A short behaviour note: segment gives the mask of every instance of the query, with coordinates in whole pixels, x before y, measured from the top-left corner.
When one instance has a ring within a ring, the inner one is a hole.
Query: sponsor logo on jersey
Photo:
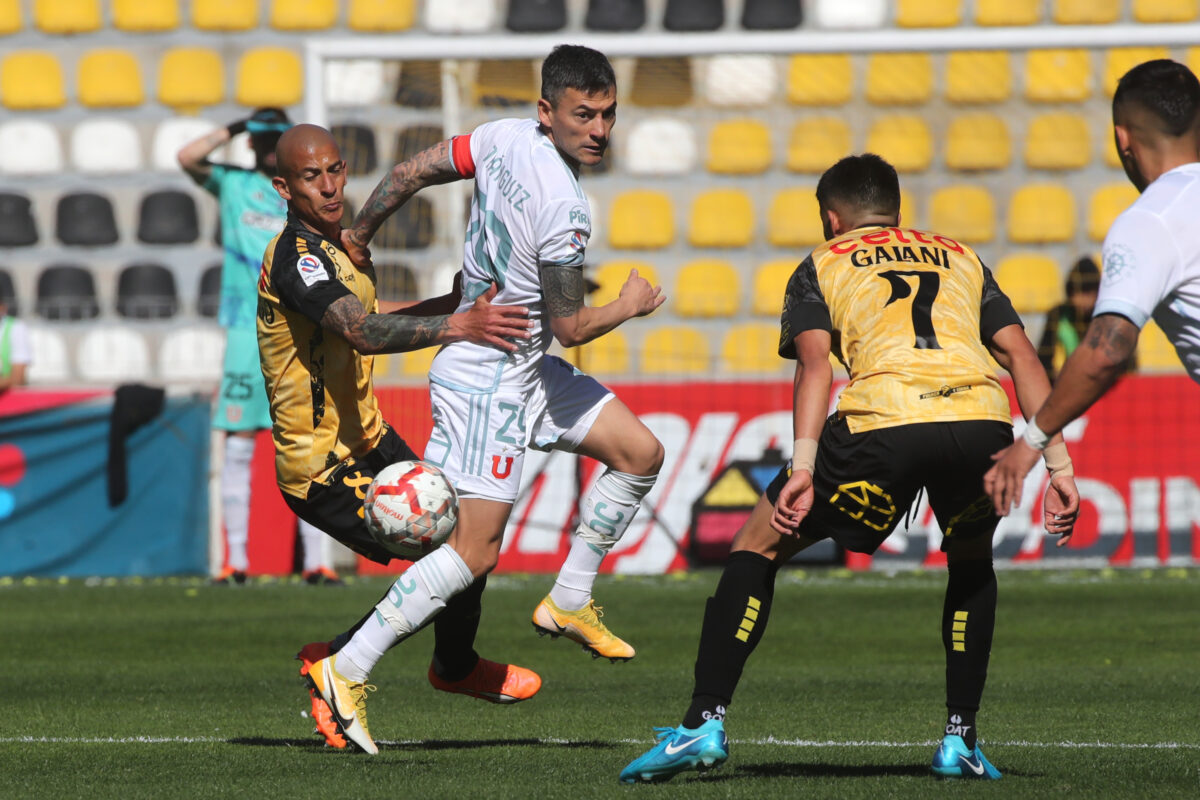
[[[569,212],[569,221],[572,226],[578,225],[583,226],[590,227],[590,217],[582,206],[573,206]]]
[[[298,259],[297,264],[297,269],[302,279],[306,286],[310,286],[322,280],[328,279],[328,274],[323,264],[317,256],[310,254],[305,254]]]

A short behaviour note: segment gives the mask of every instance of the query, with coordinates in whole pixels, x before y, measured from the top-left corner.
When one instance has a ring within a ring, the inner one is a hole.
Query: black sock
[[[481,599],[487,580],[486,575],[477,579],[466,589],[450,598],[446,606],[433,621],[435,640],[433,660],[436,673],[445,680],[456,681],[467,677],[478,663],[479,657],[473,646],[481,618]]]
[[[695,728],[712,718],[723,718],[747,660],[762,637],[768,621],[777,567],[770,559],[750,551],[737,551],[730,555],[714,594],[707,602],[694,674],[695,682],[691,705],[683,720],[684,727]]]
[[[946,735],[961,735],[968,747],[974,748],[976,743],[975,715],[978,710],[986,678],[994,630],[997,599],[997,583],[992,561],[988,559],[949,563],[948,580],[942,623],[942,633],[946,656],[946,704],[949,712]]]

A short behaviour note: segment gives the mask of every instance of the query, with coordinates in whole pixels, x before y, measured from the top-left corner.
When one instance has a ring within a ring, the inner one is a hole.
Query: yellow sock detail
[[[748,600],[747,606],[735,637],[737,639],[744,642],[748,641],[749,636],[755,625],[761,607],[761,603],[757,598],[750,596]]]

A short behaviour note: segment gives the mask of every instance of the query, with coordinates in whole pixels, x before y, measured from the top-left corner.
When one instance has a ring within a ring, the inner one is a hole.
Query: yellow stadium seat
[[[27,50],[14,52],[5,57],[0,67],[0,96],[5,107],[15,110],[37,110],[58,108],[66,103],[62,73],[58,61],[48,52]]]
[[[270,23],[272,27],[281,30],[322,30],[330,28],[336,23],[338,6],[337,0],[271,0]]]
[[[924,118],[918,115],[889,115],[878,118],[869,130],[866,150],[877,154],[889,161],[898,172],[920,172],[929,168],[933,154],[933,144],[931,135]]]
[[[969,243],[980,243],[993,241],[995,234],[995,203],[989,192],[982,187],[961,185],[945,187],[934,192],[931,199],[930,228],[938,233]]]
[[[1089,199],[1088,222],[1088,236],[1095,241],[1103,241],[1109,229],[1116,218],[1138,198],[1139,192],[1127,181],[1103,186],[1094,191]]]
[[[975,21],[978,26],[1018,26],[1035,24],[1040,19],[1040,7],[1042,0],[975,0]]]
[[[270,106],[285,107],[299,103],[302,96],[302,70],[299,58],[293,50],[286,48],[262,47],[246,51],[239,60],[237,72],[236,102],[241,105],[253,107]]]
[[[630,95],[630,100],[634,105],[646,107],[652,106],[677,107],[689,104],[693,97],[693,85],[690,60],[685,57],[645,57],[636,59]]]
[[[1009,165],[1011,158],[1011,143],[1009,133],[1004,119],[998,115],[986,113],[960,115],[952,120],[948,129],[945,145],[945,163],[949,169],[967,171],[1003,169]]]
[[[1021,187],[1011,196],[1008,218],[1008,236],[1011,241],[1019,243],[1039,243],[1068,241],[1074,236],[1076,219],[1074,199],[1067,187],[1057,184],[1035,184]]]
[[[688,263],[680,269],[676,277],[674,290],[671,294],[675,313],[682,317],[726,317],[735,315],[740,305],[740,283],[737,269],[727,261],[711,259],[703,259]]]
[[[801,261],[797,259],[776,260],[762,264],[755,273],[753,284],[753,294],[751,304],[753,314],[777,317],[781,314],[784,295],[788,281]]]
[[[256,27],[258,23],[258,0],[192,0],[192,23],[194,27],[203,30],[228,32],[245,31]]]
[[[347,26],[354,31],[378,33],[408,30],[413,26],[416,14],[416,0],[351,0],[347,16]]]
[[[921,227],[918,221],[917,208],[911,192],[903,188],[900,191],[901,197],[901,206],[900,210],[901,218],[901,224],[910,227]]]
[[[961,22],[961,0],[897,0],[896,23],[899,27],[919,28],[953,27]]]
[[[699,194],[692,203],[688,236],[689,243],[696,247],[743,247],[750,243],[754,228],[754,215],[752,203],[748,194],[739,190],[713,190]]]
[[[661,284],[657,271],[651,264],[643,262],[619,260],[607,262],[598,269],[593,277],[599,286],[589,298],[588,304],[596,307],[608,304],[619,297],[620,290],[629,277],[632,270],[637,270],[639,276],[645,279],[653,286],[660,286]]]
[[[1029,100],[1039,102],[1074,102],[1083,100],[1090,96],[1092,89],[1092,82],[1089,51],[1082,49],[1058,50],[1032,50],[1027,53],[1025,59],[1025,97]]]
[[[1055,260],[1043,255],[1026,253],[1011,255],[1001,260],[994,273],[995,280],[1012,302],[1017,313],[1045,313],[1063,301],[1063,280]]]
[[[772,160],[770,133],[766,125],[761,121],[749,119],[721,121],[711,129],[708,141],[707,169],[711,172],[725,174],[756,174],[764,172],[770,167]]]
[[[925,103],[932,95],[932,61],[927,53],[876,53],[868,57],[866,98],[870,103],[878,105],[911,105]]]
[[[98,31],[102,27],[101,0],[34,0],[34,19],[36,27],[44,33],[53,34],[76,34]]]
[[[437,347],[429,347],[418,350],[405,352],[400,354],[401,362],[401,375],[408,378],[418,378],[423,380],[427,378],[432,362],[438,351]]]
[[[640,371],[645,374],[668,375],[686,375],[707,374],[711,372],[711,349],[707,338],[702,331],[688,326],[665,326],[652,331],[645,336],[640,349]]]
[[[787,155],[787,168],[793,172],[814,173],[822,173],[838,160],[851,153],[851,136],[849,126],[844,120],[836,117],[821,117],[802,120],[793,127],[789,140]]]
[[[1012,76],[1009,53],[1005,51],[955,51],[947,55],[945,73],[945,95],[947,100],[957,103],[986,103],[1001,102],[1008,99],[1012,90]]]
[[[526,105],[535,103],[539,93],[535,80],[534,65],[532,61],[527,59],[481,61],[473,87],[474,100],[477,105],[505,107],[515,105]]]
[[[788,362],[778,355],[779,333],[779,326],[763,323],[747,323],[731,328],[724,337],[721,350],[721,366],[725,371],[733,373],[770,373],[777,372],[784,368]]]
[[[631,363],[630,348],[625,334],[620,330],[614,330],[578,348],[577,357],[574,363],[583,371],[590,374],[619,374],[631,372]]]
[[[377,354],[372,357],[372,375],[374,380],[378,382],[388,377],[393,365],[393,357],[389,354]]]
[[[174,30],[179,26],[179,0],[113,0],[112,11],[114,26],[118,29],[130,32],[160,32]]]
[[[622,193],[614,201],[610,215],[609,244],[615,248],[643,248],[648,249],[661,248],[670,244],[674,237],[673,212],[670,199],[666,193],[650,190],[635,190]]]
[[[180,47],[165,52],[159,66],[158,91],[159,101],[164,105],[187,112],[196,110],[203,107],[220,103],[224,96],[224,73],[223,60],[217,51],[203,48]]]
[[[1185,22],[1196,20],[1199,4],[1194,0],[1134,0],[1132,9],[1134,18],[1137,22],[1150,23]]]
[[[1120,14],[1120,0],[1054,0],[1053,19],[1055,23],[1064,25],[1079,24],[1108,24],[1116,21]]]
[[[1154,321],[1150,320],[1141,329],[1136,348],[1136,359],[1139,372],[1160,373],[1183,372],[1184,368],[1173,345],[1162,330]]]
[[[1032,169],[1045,169],[1052,170],[1077,169],[1085,166],[1091,161],[1091,146],[1087,121],[1081,115],[1069,112],[1059,112],[1040,115],[1032,119],[1027,133],[1024,156],[1026,166]]]
[[[0,35],[7,35],[20,31],[23,25],[23,20],[20,0],[0,0]]]
[[[780,247],[801,247],[815,245],[824,240],[819,208],[813,188],[794,188],[780,191],[773,196],[768,213],[767,230],[767,238],[772,245]]]
[[[131,107],[144,103],[144,94],[138,61],[133,54],[124,50],[93,50],[84,55],[78,63],[76,88],[79,102],[88,107]]]
[[[792,56],[789,63],[787,90],[788,99],[792,104],[806,106],[828,106],[845,104],[851,98],[853,91],[852,65],[849,56],[845,54],[805,54]]]
[[[1106,95],[1111,98],[1114,93],[1117,84],[1121,77],[1132,68],[1146,61],[1158,59],[1167,59],[1171,57],[1170,52],[1167,47],[1120,47],[1107,50],[1105,55],[1103,85]]]

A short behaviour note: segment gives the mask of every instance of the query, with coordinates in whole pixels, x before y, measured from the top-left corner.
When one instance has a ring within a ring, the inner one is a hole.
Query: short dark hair
[[[900,189],[896,170],[885,160],[872,152],[844,157],[826,171],[819,180],[816,190],[816,196],[821,209],[842,208],[887,215],[898,215],[900,207]]]
[[[568,87],[589,94],[606,91],[616,86],[615,73],[607,57],[598,51],[579,45],[560,45],[555,47],[543,62],[541,70],[541,98],[555,106]]]
[[[1070,270],[1066,280],[1065,291],[1068,296],[1082,292],[1093,292],[1098,291],[1101,277],[1100,271],[1094,259],[1089,256],[1083,256],[1077,260]]]
[[[1200,116],[1200,82],[1185,65],[1168,59],[1158,59],[1145,62],[1132,68],[1119,80],[1113,98],[1113,115],[1116,120],[1120,107],[1130,105],[1136,106],[1149,112],[1159,121],[1162,132],[1174,137],[1179,137],[1194,129]]]

